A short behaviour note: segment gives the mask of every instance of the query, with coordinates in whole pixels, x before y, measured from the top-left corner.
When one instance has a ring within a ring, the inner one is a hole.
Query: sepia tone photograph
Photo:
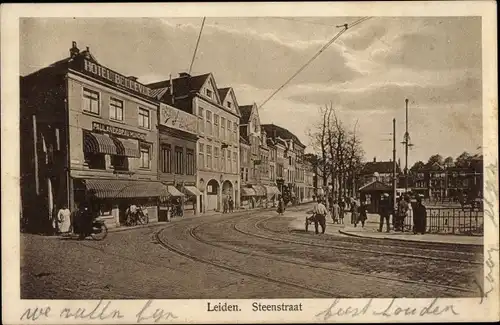
[[[492,80],[485,67],[485,18],[480,15],[392,15],[312,15],[308,10],[295,17],[272,9],[267,16],[199,12],[195,15],[164,14],[156,17],[97,16],[77,17],[18,17],[18,46],[15,102],[20,106],[14,123],[18,123],[19,160],[11,159],[19,171],[17,221],[19,264],[12,265],[19,279],[19,297],[28,308],[20,310],[17,321],[122,321],[132,313],[132,322],[192,322],[197,312],[225,322],[263,321],[266,315],[300,321],[307,311],[315,321],[335,321],[334,316],[367,317],[381,321],[398,316],[427,316],[430,321],[467,313],[457,301],[470,301],[485,309],[498,297],[498,203],[492,193],[498,193],[496,136],[489,125],[493,101],[485,101],[485,79]],[[198,301],[199,307],[174,309],[175,303]],[[400,298],[423,298],[421,308]],[[132,308],[120,308],[116,300],[129,301]],[[67,304],[58,309],[49,302],[58,300]],[[82,310],[78,301],[89,301]],[[312,311],[314,301],[323,303]]]
[[[21,298],[52,299],[184,298],[383,297],[469,297],[479,295],[477,282],[483,271],[483,162],[482,147],[481,17],[386,18],[368,17],[335,17],[201,18],[87,19],[28,18],[20,20],[20,95],[22,227]]]

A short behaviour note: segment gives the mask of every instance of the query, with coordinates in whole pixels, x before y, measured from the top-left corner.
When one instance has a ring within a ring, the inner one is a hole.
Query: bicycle
[[[97,241],[101,241],[105,239],[106,238],[108,233],[108,229],[104,221],[102,220],[97,219],[93,221],[92,226],[92,231],[90,235],[93,239]]]

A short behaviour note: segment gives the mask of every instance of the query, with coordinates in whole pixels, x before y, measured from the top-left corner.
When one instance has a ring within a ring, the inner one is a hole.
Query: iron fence
[[[426,233],[428,233],[479,236],[483,236],[483,211],[481,210],[466,208],[439,208],[427,207]],[[405,220],[405,228],[409,231],[413,231],[413,218],[412,211],[410,208],[410,215]]]

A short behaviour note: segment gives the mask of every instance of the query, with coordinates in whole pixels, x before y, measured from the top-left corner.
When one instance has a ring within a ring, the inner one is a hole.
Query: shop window
[[[161,169],[163,173],[172,173],[172,155],[171,146],[169,145],[163,145],[161,149]]]
[[[106,169],[105,156],[104,154],[94,153],[85,152],[84,155],[85,165],[86,163],[90,170],[91,169],[97,169],[104,170]]]
[[[149,169],[151,160],[150,157],[151,147],[150,145],[141,143],[140,146],[140,168],[142,168]]]
[[[184,159],[183,148],[181,147],[176,146],[175,149],[175,173],[178,174],[183,174],[184,172]]]
[[[114,120],[123,121],[123,101],[114,98],[110,98],[110,102],[109,106],[110,112],[109,110],[110,119]]]
[[[112,202],[108,200],[101,201],[103,202],[99,204],[99,212],[100,216],[111,216],[112,212]]]
[[[204,151],[204,144],[200,143],[198,145],[199,154],[198,152],[198,168],[205,168]]]
[[[96,114],[100,114],[100,104],[99,93],[86,88],[84,88],[83,91],[83,111],[88,112]]]
[[[111,155],[111,164],[115,170],[120,171],[125,171],[129,170],[128,158],[124,156]]]
[[[138,116],[138,120],[139,126],[145,128],[149,129],[150,127],[150,113],[148,109],[140,108],[139,107]]]
[[[186,174],[189,175],[194,175],[195,173],[195,157],[194,150],[190,149],[187,149],[186,152]]]

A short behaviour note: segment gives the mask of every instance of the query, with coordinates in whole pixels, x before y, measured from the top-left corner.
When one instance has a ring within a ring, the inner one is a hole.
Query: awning
[[[189,196],[200,196],[201,194],[201,192],[194,186],[184,186],[185,193],[186,191]]]
[[[256,194],[256,196],[266,196],[266,188],[264,186],[260,185],[252,185],[252,187],[254,190]]]
[[[246,187],[242,187],[241,190],[241,196],[248,196],[246,197],[252,196],[256,196],[256,195],[255,191],[251,188]]]
[[[119,180],[97,179],[86,179],[83,181],[88,192],[98,198],[124,198],[147,197],[162,197],[168,195],[167,187],[160,182],[152,181],[139,181]]]
[[[168,187],[167,185],[168,191],[168,193],[172,196],[177,197],[181,197],[186,196],[178,190],[173,186],[169,185]]]
[[[271,198],[276,195],[280,195],[281,193],[277,187],[273,186],[264,185],[268,197]]]
[[[84,131],[83,136],[84,152],[93,153],[100,153],[104,154],[117,155],[117,148],[114,142],[108,135],[104,134],[96,133],[88,131]]]
[[[117,148],[117,154],[122,156],[133,157],[139,158],[140,156],[139,143],[137,139],[126,139],[122,138],[112,137],[112,139],[114,142]]]

